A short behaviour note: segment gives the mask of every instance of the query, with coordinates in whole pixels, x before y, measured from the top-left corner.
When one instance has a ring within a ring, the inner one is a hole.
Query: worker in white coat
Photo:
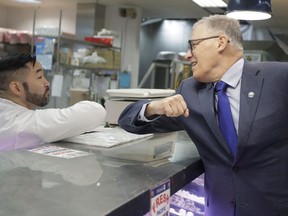
[[[37,61],[35,56],[28,54],[16,54],[18,55],[8,56],[0,60],[0,150],[9,150],[33,146],[56,141],[79,135],[85,132],[91,131],[104,123],[106,112],[102,105],[98,103],[90,101],[81,101],[67,108],[59,109],[55,108],[47,109],[35,109],[38,107],[42,107],[48,104],[50,95],[49,84],[45,77],[44,71],[40,63]]]

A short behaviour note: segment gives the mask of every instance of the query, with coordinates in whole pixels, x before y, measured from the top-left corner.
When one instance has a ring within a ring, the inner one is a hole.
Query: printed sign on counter
[[[161,184],[150,190],[151,204],[151,208],[150,210],[151,216],[169,216],[170,204],[170,180],[167,181]]]
[[[89,155],[91,153],[89,153],[82,151],[71,149],[61,147],[57,146],[49,145],[48,146],[44,146],[35,148],[28,150],[28,151],[41,154],[50,156],[63,158],[68,159]]]

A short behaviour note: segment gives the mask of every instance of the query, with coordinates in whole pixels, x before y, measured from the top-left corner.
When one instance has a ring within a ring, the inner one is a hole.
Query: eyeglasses
[[[203,41],[206,40],[220,37],[218,36],[213,36],[209,37],[203,38],[192,40],[188,40],[188,49],[191,51],[193,51],[196,47],[198,45]]]

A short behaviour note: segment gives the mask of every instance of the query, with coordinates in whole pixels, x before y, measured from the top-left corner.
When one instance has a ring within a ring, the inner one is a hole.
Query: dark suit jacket
[[[142,106],[146,101],[140,101],[127,107],[119,118],[119,125],[126,130],[135,133],[167,132],[177,130],[186,130],[190,137],[197,147],[205,168],[205,216],[233,216],[233,211],[235,204],[239,216],[288,216],[288,63],[270,62],[255,63],[245,62],[243,70],[241,89],[238,140],[238,149],[235,160],[230,152],[220,131],[216,119],[214,109],[214,90],[212,84],[199,83],[191,77],[182,82],[176,92],[183,96],[189,109],[189,117],[180,116],[175,118],[170,118],[163,116],[150,123],[137,123],[137,117]],[[254,92],[254,97],[247,96],[250,92]]]

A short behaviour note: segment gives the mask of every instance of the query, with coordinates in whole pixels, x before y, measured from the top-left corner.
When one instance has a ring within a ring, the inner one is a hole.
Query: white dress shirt
[[[228,69],[224,74],[221,79],[221,81],[223,81],[229,85],[227,88],[226,93],[229,99],[231,112],[234,124],[237,134],[238,136],[239,120],[240,100],[241,81],[242,73],[243,73],[244,59],[242,58],[239,60]],[[215,96],[216,100],[215,101],[215,106],[217,112],[217,103],[218,99],[215,91]]]
[[[0,150],[8,150],[33,146],[40,144],[52,142],[79,135],[85,132],[93,130],[104,123],[106,112],[104,108],[98,103],[90,101],[82,101],[70,107],[61,109],[41,109],[31,110],[5,99],[0,98],[0,120],[1,124],[0,129]]]

